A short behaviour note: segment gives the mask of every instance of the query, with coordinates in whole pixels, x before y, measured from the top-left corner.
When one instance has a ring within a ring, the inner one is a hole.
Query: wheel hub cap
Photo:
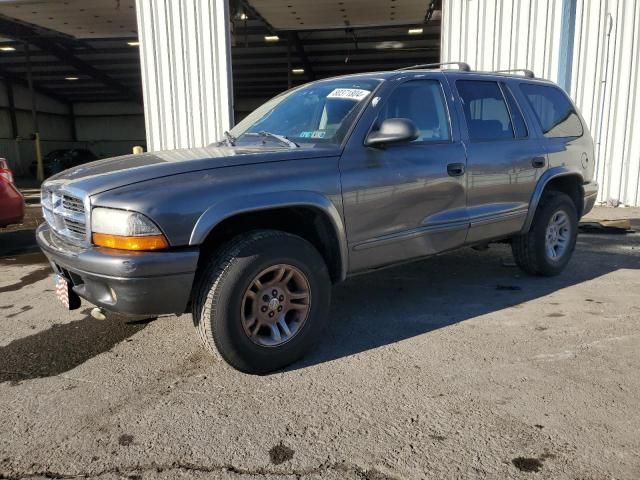
[[[562,210],[559,210],[552,215],[546,230],[545,241],[545,250],[548,258],[554,261],[561,259],[567,251],[571,235],[571,226],[568,214]]]
[[[311,297],[309,283],[305,275],[297,268],[291,265],[283,264],[278,264],[263,270],[252,280],[243,297],[241,309],[242,324],[246,335],[256,344],[269,347],[278,346],[289,341],[299,332],[306,321],[310,310]]]
[[[274,311],[280,306],[280,303],[278,299],[277,298],[273,298],[269,301],[268,308],[269,310]]]

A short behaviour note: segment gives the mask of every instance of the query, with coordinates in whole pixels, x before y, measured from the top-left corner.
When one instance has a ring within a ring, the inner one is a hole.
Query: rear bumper
[[[141,315],[155,315],[175,313],[184,313],[189,301],[199,255],[199,248],[192,248],[154,252],[128,252],[95,247],[81,248],[69,244],[59,239],[46,224],[42,224],[36,231],[36,241],[49,260],[55,272],[64,276],[72,283],[74,292],[84,299],[106,310],[124,314]]]
[[[598,192],[598,184],[595,182],[590,182],[583,184],[584,197],[582,216],[587,214],[591,211],[595,204]]]

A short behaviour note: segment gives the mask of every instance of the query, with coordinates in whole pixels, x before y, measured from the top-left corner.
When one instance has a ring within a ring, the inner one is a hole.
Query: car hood
[[[217,147],[208,147],[144,153],[128,155],[95,161],[71,168],[52,177],[45,182],[44,187],[49,188],[63,187],[71,191],[75,190],[93,195],[117,188],[153,179],[189,172],[244,165],[330,156],[338,154],[338,147],[324,148],[303,147],[291,149],[287,147]]]

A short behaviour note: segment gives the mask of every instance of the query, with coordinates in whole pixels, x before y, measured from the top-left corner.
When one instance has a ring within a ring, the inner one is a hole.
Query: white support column
[[[220,138],[223,131],[229,129],[232,123],[232,90],[228,0],[136,0],[147,140],[149,151],[204,146]]]

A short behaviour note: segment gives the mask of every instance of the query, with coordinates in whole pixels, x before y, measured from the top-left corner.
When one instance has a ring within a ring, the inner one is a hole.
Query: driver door
[[[460,137],[457,121],[452,121],[449,111],[455,111],[450,103],[452,97],[443,75],[435,72],[414,74],[399,81],[392,81],[370,104],[351,137],[340,162],[344,211],[350,254],[350,271],[354,272],[437,253],[463,245],[468,231],[468,220],[466,210],[466,156]],[[375,130],[386,118],[407,118],[416,125],[420,133],[417,140],[374,148],[365,146],[364,141],[369,132]]]

